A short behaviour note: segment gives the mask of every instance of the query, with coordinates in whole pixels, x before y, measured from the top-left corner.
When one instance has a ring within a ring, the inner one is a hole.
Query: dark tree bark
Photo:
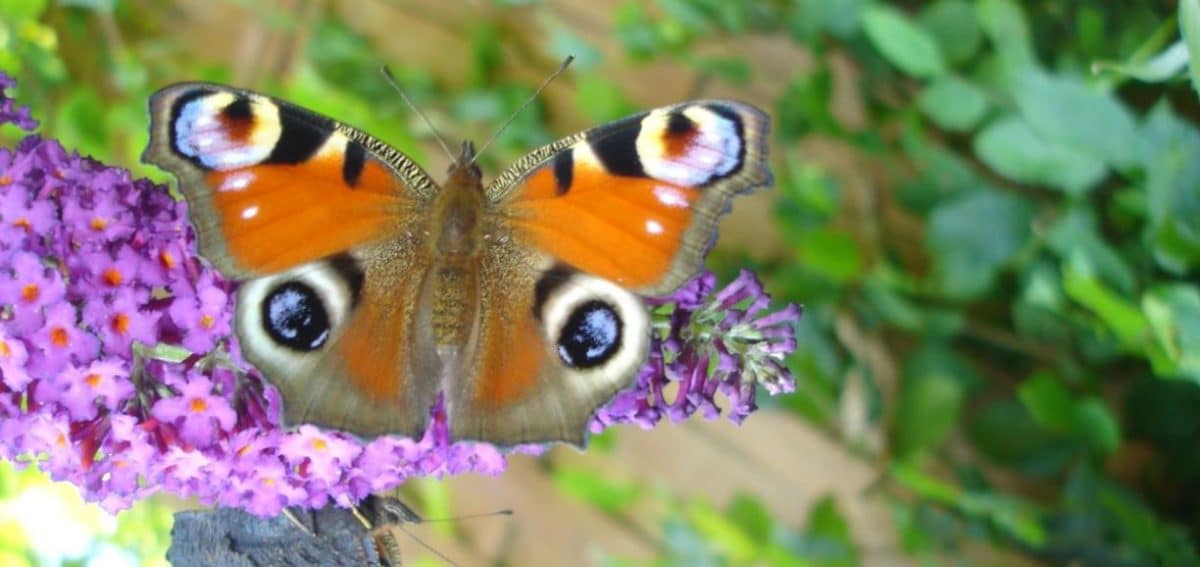
[[[276,566],[341,565],[391,567],[398,565],[398,557],[380,557],[380,545],[386,546],[386,541],[362,523],[350,510],[330,507],[315,511],[292,510],[292,514],[304,529],[282,514],[272,518],[261,518],[236,509],[223,508],[176,513],[171,542],[166,558],[176,567],[243,566]],[[412,511],[393,499],[371,497],[358,508],[373,528],[412,519],[397,511]]]

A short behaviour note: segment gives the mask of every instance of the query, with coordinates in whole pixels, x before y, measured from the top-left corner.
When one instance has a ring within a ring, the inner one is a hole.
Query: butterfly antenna
[[[457,158],[450,150],[447,144],[436,128],[433,123],[410,98],[407,93],[400,85],[388,67],[384,65],[379,68],[387,82],[393,87],[410,109],[422,119],[429,128],[437,142],[449,157],[452,162]]]
[[[575,58],[573,55],[568,55],[554,72],[546,78],[533,94],[493,133],[474,156],[468,165],[473,164],[506,128],[530,105],[551,82],[565,71]]]
[[[463,515],[445,518],[431,518],[433,519],[421,518],[419,521],[411,523],[422,523],[420,524],[431,523],[446,522],[470,519],[498,516],[511,516],[515,513],[510,509],[496,510],[498,511]]]

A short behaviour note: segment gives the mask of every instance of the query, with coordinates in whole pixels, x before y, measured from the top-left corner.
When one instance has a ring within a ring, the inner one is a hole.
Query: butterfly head
[[[481,186],[482,173],[475,161],[476,155],[474,143],[470,141],[462,141],[460,156],[448,167],[448,185]]]

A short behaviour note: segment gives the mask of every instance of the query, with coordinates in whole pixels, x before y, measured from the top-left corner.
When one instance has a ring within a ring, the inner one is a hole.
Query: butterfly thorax
[[[477,302],[479,269],[479,258],[485,238],[484,216],[487,203],[482,184],[480,170],[474,163],[474,148],[466,141],[461,155],[449,169],[448,176],[434,200],[432,226],[433,257],[437,260],[430,273],[430,287],[425,291],[431,295],[433,339],[440,348],[460,347],[467,340],[476,315],[474,308]]]
[[[449,168],[448,176],[434,202],[435,251],[439,256],[451,258],[468,258],[477,254],[483,235],[481,217],[486,205],[480,170],[473,162],[474,156],[473,146],[468,142],[464,142],[461,156]]]

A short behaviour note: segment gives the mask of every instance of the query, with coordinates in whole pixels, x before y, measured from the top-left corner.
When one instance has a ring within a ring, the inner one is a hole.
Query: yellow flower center
[[[111,319],[111,327],[114,332],[123,335],[128,332],[130,322],[128,314],[123,313],[118,313]]]
[[[115,287],[120,285],[124,281],[123,274],[115,267],[110,267],[103,272],[102,279],[106,285]]]
[[[69,335],[66,329],[62,327],[54,327],[50,333],[50,340],[53,345],[59,347],[65,347],[69,345]]]
[[[40,295],[40,287],[35,283],[30,283],[22,286],[21,296],[22,300],[28,303],[32,303],[38,299]]]

